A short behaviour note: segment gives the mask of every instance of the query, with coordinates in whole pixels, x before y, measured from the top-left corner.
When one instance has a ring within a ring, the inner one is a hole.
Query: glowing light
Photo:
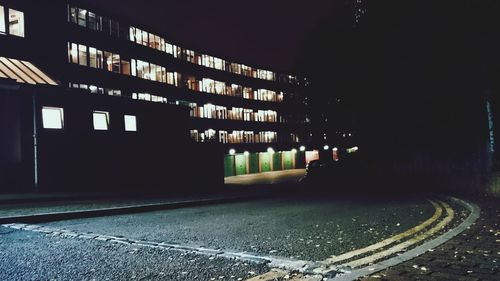
[[[230,155],[235,155],[236,154],[236,150],[234,149],[230,149],[229,152]]]
[[[323,150],[329,150],[329,146],[327,145],[326,144],[323,148],[325,149]]]
[[[301,152],[303,152],[307,149],[306,148],[305,146],[301,146],[300,149]]]
[[[245,151],[244,154],[245,156],[249,156],[251,154],[247,151]]]
[[[347,150],[348,153],[353,153],[358,151],[359,149],[360,148],[356,146],[348,149]]]
[[[271,147],[267,149],[267,152],[271,154],[274,154],[275,152],[273,148]]]
[[[338,150],[337,146],[336,148],[335,146],[332,150],[335,152],[339,151]]]
[[[297,149],[292,149],[292,151],[291,149],[292,153],[295,153],[293,154],[297,153]]]

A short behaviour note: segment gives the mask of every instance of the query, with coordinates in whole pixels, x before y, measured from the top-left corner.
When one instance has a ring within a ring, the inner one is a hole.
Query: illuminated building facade
[[[183,174],[194,171],[206,170],[206,174],[226,176],[304,167],[306,153],[299,150],[303,130],[292,97],[298,93],[303,85],[296,76],[277,73],[266,68],[251,66],[186,48],[168,40],[165,34],[98,9],[82,5],[77,1],[0,0],[0,55],[8,59],[20,60],[34,64],[55,81],[57,85],[33,85],[6,74],[11,68],[6,64],[0,64],[0,82],[28,92],[27,96],[34,96],[31,108],[18,113],[30,112],[36,125],[29,128],[40,138],[49,134],[44,144],[51,146],[50,138],[60,146],[51,148],[50,162],[64,161],[88,163],[80,167],[98,167],[87,174],[97,172],[112,184],[121,170],[137,169],[135,162],[141,163],[139,175],[155,173],[162,174],[167,168],[173,170],[181,169]],[[39,164],[45,151],[26,140],[26,152],[33,146],[34,174],[43,174],[44,165]],[[71,159],[58,158],[73,152],[81,141],[77,136],[81,132],[82,139],[99,137],[103,140],[87,140],[80,153]],[[120,158],[135,168],[115,168]],[[102,158],[104,162],[92,163],[94,159],[81,160],[92,151],[93,158]],[[121,154],[136,155],[127,160]],[[137,176],[132,182],[138,181],[143,177]],[[54,164],[55,170],[64,166]],[[55,179],[58,172],[51,171]],[[187,150],[197,153],[180,153]],[[84,115],[82,108],[88,108]],[[78,111],[82,116],[75,117]]]

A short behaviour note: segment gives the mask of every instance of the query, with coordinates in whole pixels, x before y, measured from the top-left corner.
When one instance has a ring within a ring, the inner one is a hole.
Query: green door
[[[283,155],[284,169],[286,170],[295,168],[293,166],[293,158],[294,156],[292,152],[284,152]]]
[[[230,155],[226,155],[224,158],[224,165],[225,177],[233,176],[235,175],[234,156]]]
[[[282,153],[275,153],[273,156],[273,171],[277,171],[282,170],[282,164],[281,160]]]
[[[294,167],[298,169],[302,168],[305,168],[306,164],[306,161],[305,152],[301,151],[302,152],[298,152],[297,151],[295,160],[296,162],[296,167]]]
[[[236,156],[235,154],[236,170],[236,175],[242,175],[247,174],[246,160],[246,156],[243,154],[237,154]]]
[[[260,157],[261,168],[261,172],[266,172],[271,171],[270,158],[270,157],[269,153],[262,153],[258,156]]]
[[[254,173],[259,173],[259,158],[257,153],[251,153],[249,156],[249,169],[251,174]]]

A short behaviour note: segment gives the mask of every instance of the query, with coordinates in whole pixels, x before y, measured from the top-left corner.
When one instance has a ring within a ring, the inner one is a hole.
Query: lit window
[[[9,9],[9,33],[16,36],[23,37],[25,36],[24,19],[24,13],[13,9]]]
[[[125,115],[124,117],[125,127],[125,131],[132,132],[136,132],[137,130],[137,123],[136,116],[130,115]]]
[[[78,55],[79,64],[83,66],[87,66],[87,46],[83,45],[78,45],[78,51],[79,57]]]
[[[93,114],[93,120],[94,130],[109,130],[109,114],[108,112],[100,111],[94,111]]]
[[[112,62],[111,60],[112,66],[112,72],[119,73],[120,73],[120,69],[121,67],[120,63],[121,63],[120,59],[120,55],[116,54],[113,54],[112,57]]]
[[[6,33],[5,18],[5,11],[3,6],[0,6],[0,34],[4,34]]]
[[[95,68],[97,68],[97,50],[95,48],[89,47],[89,55],[90,67]]]
[[[135,41],[136,33],[136,28],[134,27],[130,27],[129,30],[129,37],[130,41],[134,42]]]
[[[63,108],[47,107],[43,107],[42,110],[42,116],[43,128],[46,129],[63,129],[64,123],[64,115]]]
[[[130,62],[125,60],[121,60],[121,68],[122,74],[126,75],[130,75],[131,74],[130,63]]]

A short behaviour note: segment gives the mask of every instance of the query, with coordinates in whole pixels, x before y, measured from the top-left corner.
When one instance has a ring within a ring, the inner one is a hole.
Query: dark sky
[[[337,0],[309,0],[305,1],[269,0],[254,0],[250,1],[232,0],[110,0],[104,1],[92,0],[81,0],[129,19],[134,23],[142,23],[166,34],[170,40],[181,46],[206,51],[206,53],[230,59],[237,58],[238,62],[269,68],[282,72],[294,72],[296,60],[301,48],[302,41],[306,34],[317,27],[320,22],[327,21],[335,14]]]

